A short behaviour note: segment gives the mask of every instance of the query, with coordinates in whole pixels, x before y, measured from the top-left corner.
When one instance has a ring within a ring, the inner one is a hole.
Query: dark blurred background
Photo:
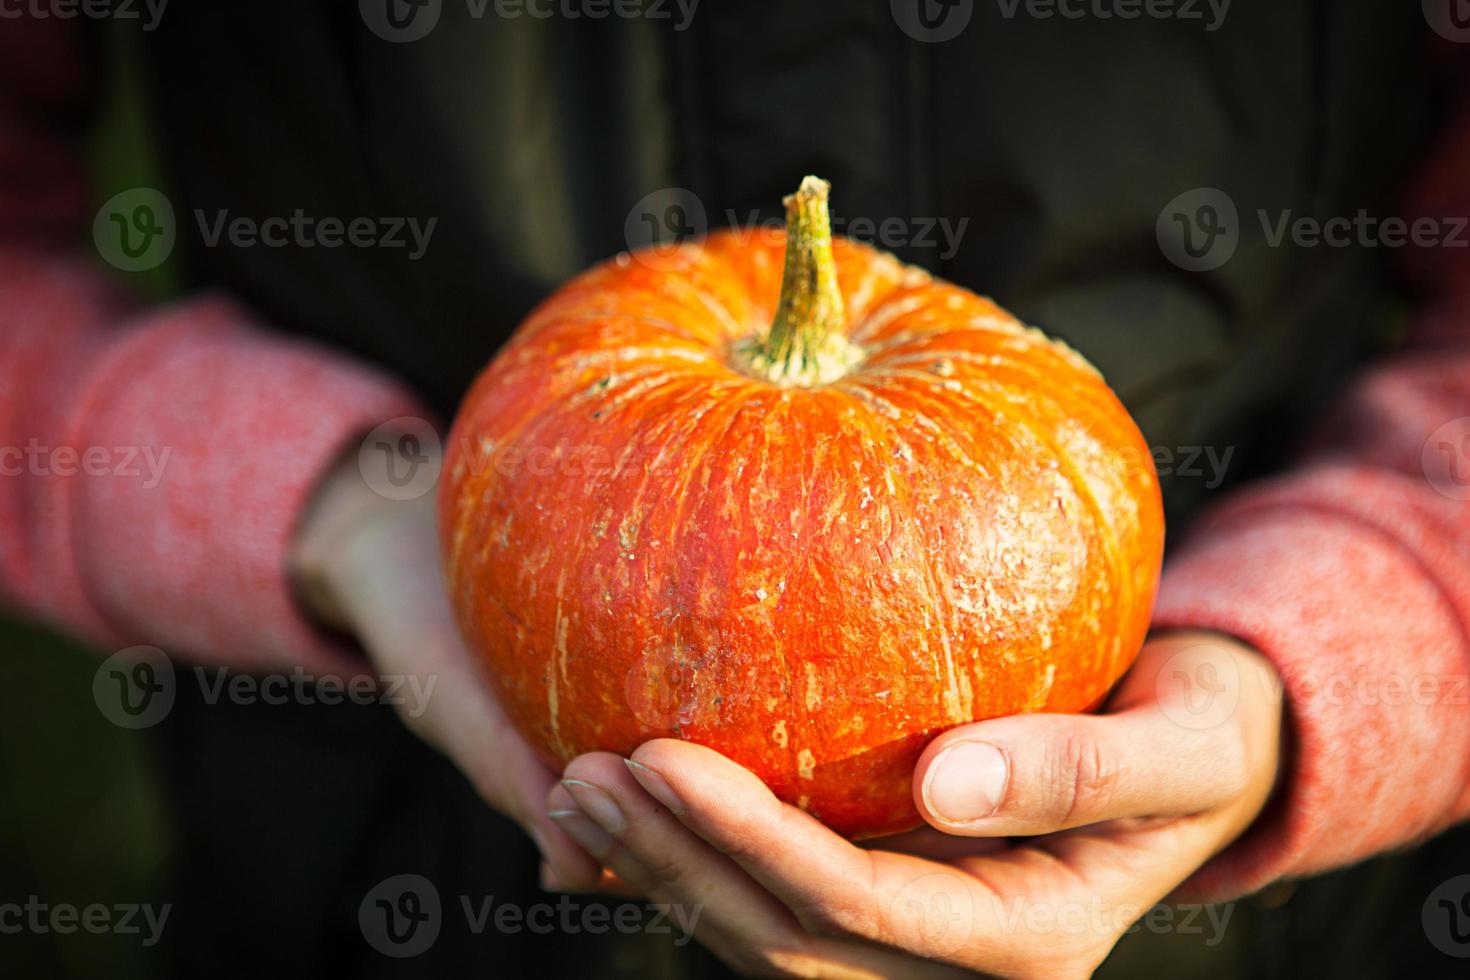
[[[350,930],[356,882],[315,851],[312,800],[382,784],[420,801],[396,809],[387,803],[345,834],[396,836],[399,856],[421,844],[441,862],[464,865],[463,887],[482,894],[497,887],[477,881],[474,869],[489,866],[516,885],[521,901],[539,901],[530,849],[499,850],[486,843],[507,829],[492,817],[467,816],[476,805],[454,772],[402,732],[382,708],[297,709],[265,726],[247,710],[226,709],[201,723],[198,704],[181,703],[169,723],[137,733],[114,726],[99,710],[91,692],[99,656],[33,624],[0,621],[0,645],[12,673],[0,691],[0,903],[43,894],[50,903],[172,903],[176,908],[159,944],[147,948],[136,935],[0,934],[0,974],[21,977],[129,978],[232,973],[232,962],[273,963],[288,975],[416,976],[434,973],[374,956]],[[1114,219],[1107,202],[1090,199],[1059,215],[993,176],[994,205],[976,219],[1032,231],[986,237],[947,272],[967,286],[993,270],[997,298],[1064,336],[1115,376],[1136,382],[1129,402],[1153,440],[1240,446],[1231,483],[1273,468],[1319,398],[1367,355],[1392,343],[1407,303],[1382,255],[1364,255],[1326,272],[1310,262],[1282,272],[1251,251],[1201,292],[1231,314],[1367,273],[1352,337],[1269,404],[1276,415],[1217,413],[1190,434],[1177,420],[1200,417],[1200,403],[1182,403],[1208,387],[1196,373],[1187,392],[1161,391],[1129,364],[1153,362],[1106,337],[1107,325],[1142,309],[1157,314],[1156,363],[1211,374],[1184,355],[1220,341],[1199,298],[1168,288],[1147,292],[1153,272],[1110,294],[1106,282],[1137,256],[1143,266],[1164,266],[1147,228],[1122,254],[1085,254]],[[1443,955],[1426,939],[1420,908],[1435,883],[1470,870],[1466,832],[1461,829],[1418,849],[1298,885],[1282,885],[1223,909],[1228,927],[1141,929],[1121,943],[1103,977],[1465,976],[1464,963]],[[1360,162],[1373,178],[1355,189],[1328,165],[1294,183],[1308,207],[1340,214],[1348,201],[1384,200],[1422,157],[1440,109],[1427,86],[1396,90],[1398,80],[1420,77],[1404,28],[1388,32],[1377,51],[1373,25],[1389,5],[1297,3],[1250,11],[1238,0],[1243,28],[1287,39],[1230,68],[1241,87],[1216,99],[1246,137],[1276,74],[1293,75],[1291,58],[1316,59],[1315,90],[1300,96],[1332,119],[1363,112],[1392,126],[1392,139],[1344,129],[1324,155]],[[100,201],[123,188],[172,186],[178,178],[158,148],[180,134],[159,134],[148,94],[170,52],[122,32],[99,32],[99,55],[108,65],[98,126],[89,151]],[[561,937],[528,939],[484,970],[490,975],[670,976],[719,972],[708,958],[652,935],[608,946],[584,946]],[[622,218],[633,199],[604,204],[599,240],[570,238],[557,256],[500,289],[509,323],[561,276],[624,246]],[[1202,144],[1176,184],[1160,187],[1134,209],[1149,219],[1176,191],[1206,184],[1221,139],[1203,119],[1183,119],[1159,140]],[[701,172],[714,226],[725,207],[773,201],[777,192],[737,180],[741,160],[673,164],[673,172]],[[1150,145],[1107,144],[1105,119],[1091,141],[1079,136],[1072,160],[1059,153],[1036,163],[1079,172],[1149,166]],[[121,278],[146,297],[167,299],[201,278],[201,265],[182,260]],[[1141,59],[1137,73],[1114,65],[1100,77],[1145,93],[1174,84]],[[283,102],[314,94],[266,60],[254,82]],[[1291,43],[1323,24],[1356,52],[1337,61]],[[1248,162],[1230,172],[1243,209],[1273,189],[1270,175],[1250,172]],[[359,953],[351,962],[321,963],[322,947],[300,936],[347,928],[330,939]],[[684,43],[682,56],[702,60],[741,40],[738,32]],[[345,893],[329,921],[308,921],[314,892],[341,886]],[[1048,252],[1042,219],[1084,229],[1073,246]],[[1171,491],[1172,513],[1188,514],[1207,494],[1188,483]],[[239,887],[263,851],[288,870]],[[1071,68],[1079,102],[1097,79],[1093,66],[1062,58]],[[246,18],[218,35],[251,45],[260,26]],[[399,296],[400,308],[446,316],[446,308]],[[1239,57],[1241,49],[1214,48],[1188,47],[1200,59]],[[1075,41],[1058,25],[1030,25],[1029,35]],[[216,95],[206,87],[173,98],[206,106]],[[448,303],[451,327],[465,332],[473,317]],[[1425,36],[1417,4],[1393,4]],[[250,105],[223,103],[214,111],[252,118]],[[389,111],[399,121],[420,110],[407,98]],[[1037,63],[1036,89],[1050,85],[1054,66]],[[464,78],[456,96],[473,104],[475,79]],[[1282,353],[1266,339],[1257,352],[1267,364]],[[874,189],[866,209],[880,216],[886,198]],[[455,851],[462,840],[478,841],[484,854]],[[469,276],[473,267],[450,267],[432,275]],[[1319,331],[1335,329],[1329,313],[1318,310]],[[1120,43],[1117,58],[1149,57]],[[216,758],[233,768],[205,776]],[[301,808],[284,818],[279,800]],[[364,70],[394,71],[387,59]],[[459,358],[466,375],[478,358]],[[1374,68],[1392,62],[1384,82]],[[1349,85],[1337,73],[1361,72]]]

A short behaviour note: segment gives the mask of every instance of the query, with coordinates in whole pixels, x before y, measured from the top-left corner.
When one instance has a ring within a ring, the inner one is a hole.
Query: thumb
[[[1234,719],[1199,731],[1179,726],[1153,702],[1117,714],[1098,716],[1039,714],[1008,717],[958,727],[936,738],[923,752],[914,774],[914,794],[921,813],[932,826],[951,834],[974,836],[1014,836],[1043,834],[1109,820],[1184,815],[1210,810],[1237,797],[1250,781],[1244,744]]]

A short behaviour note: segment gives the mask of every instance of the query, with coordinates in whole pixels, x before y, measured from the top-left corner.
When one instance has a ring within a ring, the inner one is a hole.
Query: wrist
[[[333,587],[330,570],[336,549],[333,545],[341,536],[344,512],[363,506],[354,499],[352,455],[344,452],[321,478],[303,510],[287,558],[287,569],[292,591],[299,605],[318,624],[344,630],[348,625]]]
[[[381,573],[384,560],[376,543],[384,540],[384,531],[426,513],[432,515],[432,494],[413,500],[391,500],[375,491],[361,472],[355,442],[323,475],[303,511],[287,558],[289,579],[298,602],[311,618],[323,626],[355,633],[358,603],[354,597],[366,586],[365,577]]]

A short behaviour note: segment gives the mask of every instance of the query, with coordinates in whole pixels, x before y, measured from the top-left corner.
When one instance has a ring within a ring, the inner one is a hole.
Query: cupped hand
[[[462,642],[448,602],[438,551],[433,494],[395,501],[377,493],[365,481],[353,453],[323,481],[304,517],[289,561],[299,594],[318,619],[353,635],[363,647],[379,680],[392,680],[402,688],[426,693],[417,702],[396,704],[400,717],[411,730],[448,757],[464,774],[485,802],[522,826],[536,842],[546,864],[556,870],[556,881],[598,882],[601,868],[548,817],[542,802],[558,780],[514,729]]]
[[[1101,715],[1021,715],[967,725],[944,733],[925,749],[914,774],[915,799],[930,828],[860,846],[846,841],[805,813],[776,799],[754,775],[710,749],[669,739],[646,743],[628,760],[602,753],[574,759],[547,798],[547,808],[570,834],[625,885],[658,901],[700,908],[697,936],[733,967],[748,974],[788,976],[928,976],[968,970],[1003,976],[1083,977],[1090,975],[1131,925],[1246,829],[1263,808],[1277,777],[1282,709],[1274,670],[1259,653],[1225,636],[1181,633],[1153,639]]]

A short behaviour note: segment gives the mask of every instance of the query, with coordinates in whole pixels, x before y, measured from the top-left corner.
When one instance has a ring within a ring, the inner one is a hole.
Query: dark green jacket
[[[838,225],[999,302],[1072,344],[1101,368],[1159,450],[1172,519],[1181,518],[1218,479],[1194,447],[1214,447],[1232,479],[1270,469],[1353,364],[1389,338],[1381,249],[1272,246],[1269,233],[1279,219],[1385,212],[1415,161],[1431,110],[1420,66],[1429,34],[1416,4],[1346,0],[1337,3],[1179,2],[1175,18],[1032,17],[1033,0],[731,1],[645,0],[642,17],[568,18],[554,0],[370,0],[358,3],[260,0],[249,4],[177,3],[135,49],[151,76],[151,98],[193,285],[226,286],[279,324],[367,357],[406,377],[448,417],[469,381],[533,304],[577,270],[652,237],[778,216],[780,199],[808,172],[831,179]],[[411,261],[412,248],[205,248],[200,226],[221,216],[290,216],[300,210],[310,217],[438,219],[423,257]],[[1210,272],[1179,268],[1159,235],[1190,233],[1165,208],[1202,221],[1200,187],[1224,194],[1235,207],[1233,256]]]

